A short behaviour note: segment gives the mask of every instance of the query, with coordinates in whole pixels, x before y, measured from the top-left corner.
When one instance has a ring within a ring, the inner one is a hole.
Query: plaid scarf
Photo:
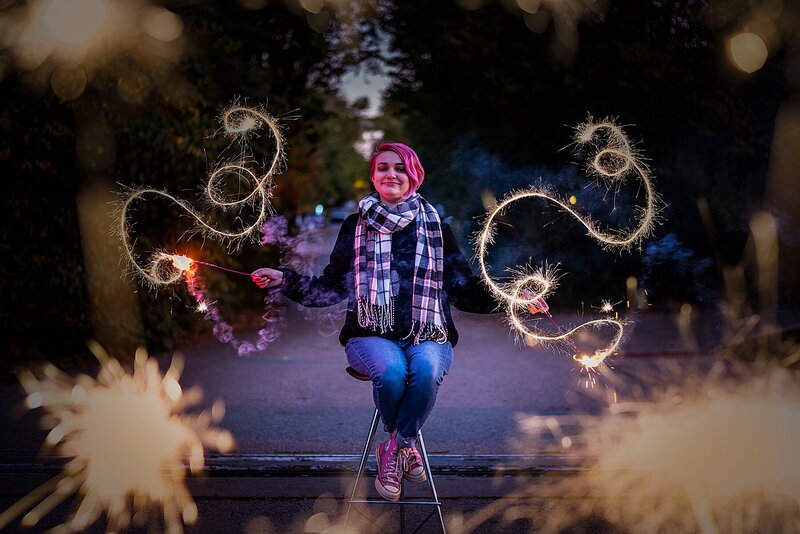
[[[390,209],[382,204],[376,192],[359,201],[359,220],[355,230],[354,253],[355,282],[359,325],[381,333],[392,330],[394,322],[394,298],[398,294],[399,284],[398,276],[391,264],[392,233],[401,229],[416,219],[417,241],[414,268],[412,308],[412,329],[407,337],[413,337],[414,346],[427,339],[443,343],[448,340],[441,300],[443,285],[443,242],[440,219],[435,209],[417,193]]]

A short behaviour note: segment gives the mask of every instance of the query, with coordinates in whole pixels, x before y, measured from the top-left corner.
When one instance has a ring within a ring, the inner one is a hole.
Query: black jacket
[[[281,289],[287,297],[305,306],[314,307],[330,306],[348,298],[348,305],[346,319],[339,338],[343,346],[350,338],[376,336],[399,341],[411,332],[411,306],[416,239],[416,224],[409,224],[404,228],[392,234],[392,264],[397,273],[400,282],[398,294],[395,298],[395,315],[393,329],[382,334],[359,325],[356,312],[354,270],[354,240],[358,214],[350,214],[343,223],[328,263],[321,276],[303,276],[290,269],[282,269],[284,277]],[[497,309],[497,303],[479,277],[473,274],[469,265],[460,250],[455,236],[448,224],[443,222],[441,226],[443,235],[444,269],[443,309],[449,341],[455,346],[458,340],[458,333],[452,320],[449,303],[463,311],[478,313],[489,313]]]

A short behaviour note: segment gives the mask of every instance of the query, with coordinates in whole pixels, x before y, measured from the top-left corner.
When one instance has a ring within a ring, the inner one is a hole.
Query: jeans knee
[[[425,363],[427,364],[413,366],[410,373],[409,382],[412,383],[418,387],[432,389],[439,386],[443,382],[444,373],[440,366],[432,365]]]
[[[373,380],[377,388],[387,388],[394,391],[396,390],[401,391],[405,388],[407,377],[407,373],[405,368],[390,366],[379,369],[377,369],[373,377]]]

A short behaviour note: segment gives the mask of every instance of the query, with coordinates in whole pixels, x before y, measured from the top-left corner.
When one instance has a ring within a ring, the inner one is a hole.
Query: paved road
[[[461,335],[450,374],[443,383],[436,406],[425,428],[429,450],[432,454],[498,454],[540,452],[520,449],[523,436],[518,429],[517,420],[523,414],[563,416],[604,413],[609,403],[606,386],[618,389],[620,401],[629,393],[642,399],[655,369],[676,361],[681,367],[693,362],[706,365],[715,359],[708,349],[718,343],[721,327],[715,316],[707,315],[694,319],[694,331],[701,333],[698,339],[687,340],[679,334],[675,316],[651,313],[637,316],[624,352],[615,360],[614,367],[594,390],[583,388],[577,367],[569,357],[542,347],[522,347],[515,342],[501,314],[477,315],[455,311],[455,320]],[[337,338],[338,327],[287,301],[287,327],[280,340],[250,358],[238,358],[233,350],[213,339],[182,349],[186,361],[181,383],[184,389],[195,384],[204,390],[207,403],[221,398],[227,407],[223,426],[233,431],[239,453],[351,454],[360,450],[373,407],[370,385],[353,380],[344,371],[346,359]],[[23,396],[20,386],[12,384],[0,386],[0,454],[37,450],[44,436],[38,428],[38,413],[26,413],[20,407]],[[335,238],[335,229],[328,229],[316,249],[318,266],[324,263],[331,240]],[[577,316],[555,313],[556,320],[565,325],[578,320]],[[160,358],[166,367],[169,355]]]
[[[186,361],[181,383],[185,389],[195,384],[204,390],[206,404],[222,398],[227,412],[221,426],[230,430],[238,444],[234,455],[208,458],[209,476],[190,480],[190,489],[198,501],[201,521],[191,532],[300,532],[315,513],[317,522],[338,517],[344,504],[341,498],[352,478],[353,455],[360,452],[373,408],[370,386],[345,374],[346,359],[336,337],[338,328],[293,304],[288,304],[288,326],[280,340],[252,358],[238,358],[233,350],[212,339],[182,349]],[[542,474],[568,476],[581,467],[580,450],[564,451],[552,434],[532,438],[520,429],[519,421],[527,415],[551,415],[565,430],[607,410],[616,389],[618,401],[647,398],[655,376],[670,377],[673,369],[695,364],[706,368],[717,360],[710,350],[719,340],[721,327],[716,317],[705,313],[693,321],[695,340],[680,334],[675,316],[651,313],[638,316],[624,351],[597,387],[587,390],[572,359],[543,347],[519,347],[500,314],[485,316],[456,312],[455,320],[461,334],[451,372],[442,385],[437,404],[425,428],[426,441],[445,501],[446,516],[455,526],[461,513],[472,514],[504,496],[513,504],[525,486],[527,506],[535,509],[560,496],[549,496],[535,489]],[[0,511],[57,471],[58,461],[37,455],[45,434],[38,428],[39,413],[22,410],[22,388],[11,383],[0,388]],[[323,263],[336,229],[329,229],[316,249],[318,267]],[[523,466],[514,476],[489,477],[510,464]],[[529,531],[530,523],[519,522],[502,528],[506,532]],[[555,319],[564,325],[579,320],[576,316],[556,312]],[[500,527],[497,517],[485,525],[487,532]],[[384,509],[367,512],[377,522]],[[67,512],[64,507],[53,513],[53,521]],[[243,463],[250,466],[241,473],[235,470]],[[420,532],[435,532],[431,523]],[[166,367],[169,355],[159,358]]]

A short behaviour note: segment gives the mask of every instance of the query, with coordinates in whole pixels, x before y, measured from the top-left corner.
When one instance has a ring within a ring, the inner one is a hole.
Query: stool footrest
[[[437,507],[423,520],[423,524],[431,518],[434,513],[438,513],[439,524],[443,534],[447,534],[444,518],[442,514],[442,504],[438,496],[434,483],[423,436],[421,430],[417,432],[417,443],[424,466],[424,470],[427,475],[428,485],[431,492],[431,500],[426,500],[414,498],[408,499],[399,495],[399,500],[395,501],[368,498],[356,499],[359,484],[364,474],[367,461],[370,455],[370,451],[380,418],[377,407],[373,414],[372,422],[366,440],[348,504],[347,513],[345,517],[345,529],[347,529],[349,518],[353,504],[369,504],[400,505],[400,532],[405,534],[405,505],[420,505]],[[347,370],[352,376],[351,368]],[[418,531],[422,524],[414,531]],[[402,492],[402,479],[401,481],[401,494]]]
[[[365,499],[361,500],[351,500],[350,503],[362,503],[383,504],[396,505],[401,504],[418,505],[422,505],[441,506],[443,503],[436,501],[422,501],[406,500],[390,501],[383,499],[380,500],[376,499]]]

